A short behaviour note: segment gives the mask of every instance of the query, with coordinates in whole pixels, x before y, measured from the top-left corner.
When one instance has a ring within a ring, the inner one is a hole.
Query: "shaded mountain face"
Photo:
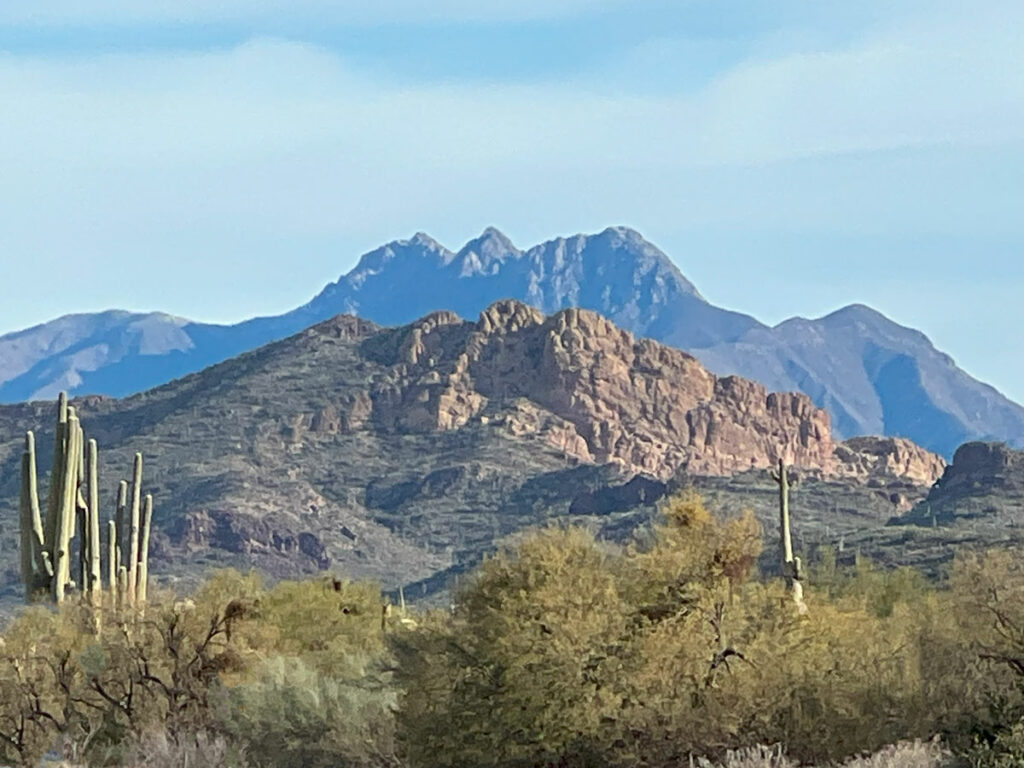
[[[1013,450],[1003,443],[969,442],[956,449],[953,462],[946,467],[941,477],[930,490],[928,496],[904,517],[904,521],[921,525],[953,526],[983,532],[993,532],[1004,538],[1011,529],[1019,529],[1024,523],[1024,451]]]
[[[840,436],[867,434],[901,436],[948,457],[966,439],[997,439],[1024,447],[1024,409],[965,373],[918,332],[896,324],[865,306],[854,305],[813,321],[796,317],[771,329],[751,317],[710,305],[664,253],[630,229],[619,227],[593,235],[556,239],[523,251],[492,227],[454,253],[422,233],[408,240],[392,242],[363,256],[355,268],[300,308],[280,316],[253,319],[230,327],[193,323],[161,314],[137,315],[120,312],[72,316],[0,338],[0,403],[54,396],[60,390],[121,396],[153,387],[293,333],[340,313],[355,314],[383,325],[399,325],[440,309],[471,319],[498,299],[515,298],[547,313],[574,306],[598,312],[623,329],[689,351],[716,375],[736,374],[762,383],[771,390],[803,392],[831,415],[833,431]]]
[[[147,490],[155,495],[153,562],[162,578],[196,578],[207,565],[255,566],[280,577],[326,570],[379,579],[387,586],[422,581],[474,561],[500,538],[550,520],[582,521],[628,533],[637,522],[629,516],[633,507],[653,504],[679,478],[765,472],[780,456],[797,465],[802,476],[853,487],[870,501],[836,508],[835,517],[850,527],[862,524],[868,502],[884,520],[909,500],[921,498],[944,466],[941,459],[905,442],[883,439],[837,445],[830,436],[828,416],[801,394],[779,394],[739,377],[716,377],[685,352],[627,333],[596,313],[571,308],[546,317],[526,304],[503,300],[486,309],[475,323],[449,312],[433,313],[408,326],[386,329],[350,316],[338,316],[290,337],[150,391],[121,400],[87,396],[74,401],[85,430],[100,443],[102,496],[112,512],[117,483],[137,450],[144,454]],[[14,541],[23,431],[33,428],[42,446],[52,439],[53,403],[0,405],[0,534]],[[17,590],[16,552],[10,547],[0,550],[0,592]],[[769,520],[777,495],[769,492],[762,499]]]
[[[753,329],[737,340],[692,350],[710,369],[720,373],[736,373],[759,380],[770,388],[802,391],[831,414],[834,431],[839,435],[866,434],[904,436],[944,456],[951,456],[959,444],[972,439],[997,439],[1024,446],[1024,409],[958,368],[949,356],[935,349],[924,333],[898,325],[869,307],[854,304],[815,321],[796,317],[770,329]]]

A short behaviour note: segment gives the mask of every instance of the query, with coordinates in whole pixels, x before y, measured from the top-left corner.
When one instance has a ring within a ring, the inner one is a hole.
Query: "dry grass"
[[[237,748],[233,748],[221,737],[201,732],[177,743],[170,740],[163,734],[152,734],[139,743],[129,747],[115,763],[123,768],[248,768],[248,764]],[[91,766],[62,762],[54,765],[58,768],[89,768]],[[108,764],[105,759],[102,764]]]
[[[870,756],[858,758],[850,761],[845,764],[844,768],[939,768],[950,764],[950,754],[935,742],[921,742],[917,741],[912,743],[908,742],[888,746]]]
[[[871,755],[852,759],[843,764],[840,768],[944,768],[950,765],[950,754],[936,742],[922,742],[917,741],[890,745]],[[779,746],[757,746],[728,752],[723,762],[718,764],[713,763],[702,757],[693,763],[700,768],[797,768],[797,764],[790,760],[783,752]]]

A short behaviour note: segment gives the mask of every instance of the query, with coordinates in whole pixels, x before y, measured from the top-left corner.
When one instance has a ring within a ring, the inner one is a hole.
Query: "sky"
[[[285,311],[303,303],[377,245],[424,230],[453,249],[493,224],[523,248],[557,236],[627,224],[662,248],[709,301],[775,323],[794,315],[817,317],[849,303],[865,303],[926,334],[970,373],[1024,404],[1024,6],[1008,2],[737,0],[390,0],[380,3],[315,0],[50,0],[0,3],[0,335],[69,313],[113,308],[159,310],[201,321],[228,322]]]

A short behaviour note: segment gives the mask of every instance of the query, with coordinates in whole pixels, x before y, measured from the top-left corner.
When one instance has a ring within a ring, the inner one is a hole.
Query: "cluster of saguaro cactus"
[[[35,437],[32,431],[26,433],[23,457],[20,506],[21,570],[27,601],[48,599],[61,604],[69,591],[76,590],[97,607],[102,601],[102,582],[99,496],[97,471],[98,455],[96,440],[86,440],[74,408],[68,404],[66,394],[60,393],[45,519],[39,501]],[[145,601],[147,592],[149,534],[152,515],[152,496],[141,494],[142,456],[136,453],[133,467],[130,502],[127,482],[120,483],[116,516],[108,524],[107,557],[107,580],[116,605],[133,606]],[[120,543],[126,536],[129,543],[127,562],[122,562],[123,555]],[[77,548],[73,550],[73,540],[77,538]],[[72,563],[77,552],[77,564]]]
[[[790,526],[789,505],[789,483],[788,468],[784,460],[780,458],[778,462],[778,470],[772,472],[772,477],[779,486],[780,533],[781,568],[788,587],[799,612],[804,614],[807,610],[803,597],[803,586],[804,574],[801,559],[793,555],[793,550]]]

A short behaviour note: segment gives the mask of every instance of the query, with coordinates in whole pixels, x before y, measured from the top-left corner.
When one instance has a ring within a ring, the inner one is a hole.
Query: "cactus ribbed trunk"
[[[35,587],[35,571],[33,559],[34,548],[32,512],[30,500],[30,461],[29,454],[26,450],[22,457],[21,471],[21,494],[19,506],[20,538],[20,554],[21,574],[27,603],[32,600]]]
[[[88,472],[88,548],[88,589],[92,605],[99,605],[102,588],[101,549],[99,513],[98,466],[98,447],[95,439],[89,439],[88,444],[87,458]]]
[[[112,595],[116,595],[116,586],[118,561],[117,530],[115,520],[108,520],[108,527],[107,560],[107,575],[109,588]]]
[[[127,509],[127,505],[128,483],[123,480],[119,481],[115,521],[116,519],[116,540],[118,547],[125,541],[126,533],[125,516]],[[118,549],[115,571],[122,565],[120,549]],[[114,578],[111,582],[112,587],[116,579],[116,574]]]
[[[63,473],[60,486],[60,502],[55,523],[54,546],[54,576],[51,589],[54,602],[59,603],[63,602],[67,585],[70,579],[70,544],[74,533],[75,513],[78,491],[78,469],[77,452],[81,435],[77,417],[69,412],[65,428],[67,440],[64,452]]]
[[[96,440],[86,440],[76,410],[69,405],[65,394],[61,393],[57,407],[57,422],[45,520],[41,514],[38,489],[35,435],[30,430],[25,437],[25,449],[22,456],[19,510],[20,538],[20,570],[27,601],[46,595],[56,603],[61,603],[72,585],[97,609],[102,605],[103,571],[99,510],[98,451]],[[142,456],[136,453],[132,478],[132,501],[127,565],[122,565],[121,542],[128,500],[126,482],[120,482],[116,519],[107,523],[107,582],[121,604],[131,605],[146,598],[148,582],[148,556],[153,498],[147,493],[140,540],[140,511]],[[99,615],[94,614],[94,626],[99,628]],[[71,545],[77,537],[77,548]]]
[[[139,536],[140,519],[142,462],[142,453],[135,453],[133,465],[132,490],[129,535],[129,559],[127,565],[127,596],[130,604],[134,604],[138,580]]]
[[[788,578],[793,558],[789,511],[789,499],[788,468],[784,461],[780,459],[778,465],[777,481],[779,488],[780,530],[782,572]]]
[[[153,499],[151,494],[146,494],[143,506],[143,516],[140,543],[140,554],[138,566],[138,579],[136,587],[136,601],[140,606],[147,600],[148,581],[148,556],[149,542],[153,505]]]
[[[800,558],[794,556],[792,544],[789,508],[789,485],[788,468],[784,460],[780,458],[778,462],[778,471],[771,474],[773,478],[779,486],[780,538],[781,571],[797,608],[800,613],[805,613],[807,609],[803,597],[803,572]]]
[[[58,399],[58,419],[55,431],[53,454],[47,508],[44,531],[44,539],[51,564],[55,569],[55,554],[53,550],[60,511],[61,499],[61,484],[65,459],[65,454],[67,435],[68,407],[66,393],[61,392]]]
[[[125,566],[121,565],[118,570],[117,577],[117,608],[126,608],[126,602],[128,579],[127,570]]]

